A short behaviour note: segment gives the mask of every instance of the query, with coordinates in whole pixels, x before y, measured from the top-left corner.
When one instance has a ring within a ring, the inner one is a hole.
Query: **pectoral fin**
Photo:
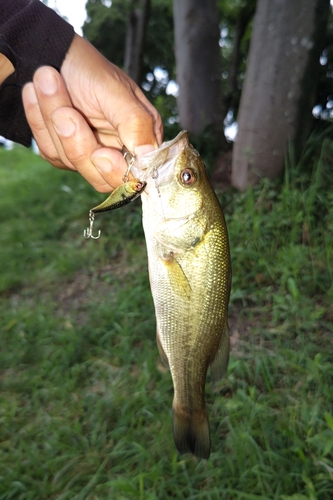
[[[211,376],[213,382],[217,382],[219,380],[225,375],[227,368],[229,360],[230,344],[230,339],[228,330],[228,326],[226,325],[220,340],[219,346],[214,358],[210,364]]]
[[[174,294],[179,295],[183,298],[190,298],[192,289],[189,281],[180,263],[175,256],[173,252],[169,252],[168,254],[163,256],[162,260],[167,269],[169,281]]]

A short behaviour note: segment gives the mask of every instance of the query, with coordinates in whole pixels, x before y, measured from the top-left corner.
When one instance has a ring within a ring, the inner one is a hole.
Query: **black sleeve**
[[[45,5],[39,0],[0,0],[0,53],[4,54],[13,64],[15,72],[6,79],[0,86],[0,135],[30,147],[32,134],[25,116],[21,95],[23,85],[31,80],[36,69],[43,65],[53,66],[59,71],[74,36],[74,31],[72,27],[52,10]]]

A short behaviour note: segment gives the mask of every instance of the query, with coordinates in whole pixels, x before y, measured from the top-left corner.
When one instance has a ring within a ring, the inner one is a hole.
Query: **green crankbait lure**
[[[89,215],[89,227],[84,232],[84,236],[87,240],[88,238],[97,239],[100,237],[101,231],[99,231],[97,236],[93,236],[92,232],[95,214],[112,210],[119,208],[136,199],[142,193],[145,188],[147,183],[143,181],[137,180],[139,179],[129,180],[128,176],[130,172],[131,167],[134,162],[135,158],[124,146],[122,151],[125,159],[126,159],[128,166],[126,173],[123,178],[124,184],[121,185],[114,190],[105,201],[90,210]]]

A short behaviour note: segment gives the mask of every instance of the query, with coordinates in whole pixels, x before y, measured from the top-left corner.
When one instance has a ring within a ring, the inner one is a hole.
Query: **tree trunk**
[[[243,191],[263,177],[275,178],[283,171],[285,154],[290,143],[294,146],[297,158],[300,153],[309,134],[312,116],[311,112],[314,104],[314,95],[318,77],[319,61],[329,10],[330,0],[258,0],[244,85],[242,93],[238,119],[238,135],[234,146],[232,170],[232,184]]]
[[[178,107],[181,126],[193,134],[197,135],[208,129],[212,134],[218,136],[220,144],[226,142],[223,129],[221,73],[219,42],[220,36],[216,0],[174,0],[173,4],[175,39],[175,50],[177,74],[177,82],[179,86]]]
[[[233,47],[228,74],[227,83],[227,91],[224,97],[224,117],[226,116],[232,103],[234,97],[238,90],[239,70],[241,55],[241,45],[245,32],[247,29],[249,24],[253,19],[255,8],[255,3],[253,2],[247,2],[242,9],[239,9],[239,13],[235,22],[235,32],[233,42]]]
[[[142,70],[143,50],[150,4],[150,0],[142,0],[140,8],[135,9],[133,8],[130,13],[128,22],[126,39],[125,56],[124,68],[126,73],[140,86],[142,79]]]

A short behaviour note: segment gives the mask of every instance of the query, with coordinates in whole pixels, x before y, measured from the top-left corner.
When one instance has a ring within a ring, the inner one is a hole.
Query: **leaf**
[[[281,500],[309,500],[309,497],[302,494],[296,493],[296,494],[289,496],[283,495],[281,496]]]
[[[327,412],[325,412],[324,415],[326,421],[331,431],[333,431],[333,419],[332,415],[331,415]]]

